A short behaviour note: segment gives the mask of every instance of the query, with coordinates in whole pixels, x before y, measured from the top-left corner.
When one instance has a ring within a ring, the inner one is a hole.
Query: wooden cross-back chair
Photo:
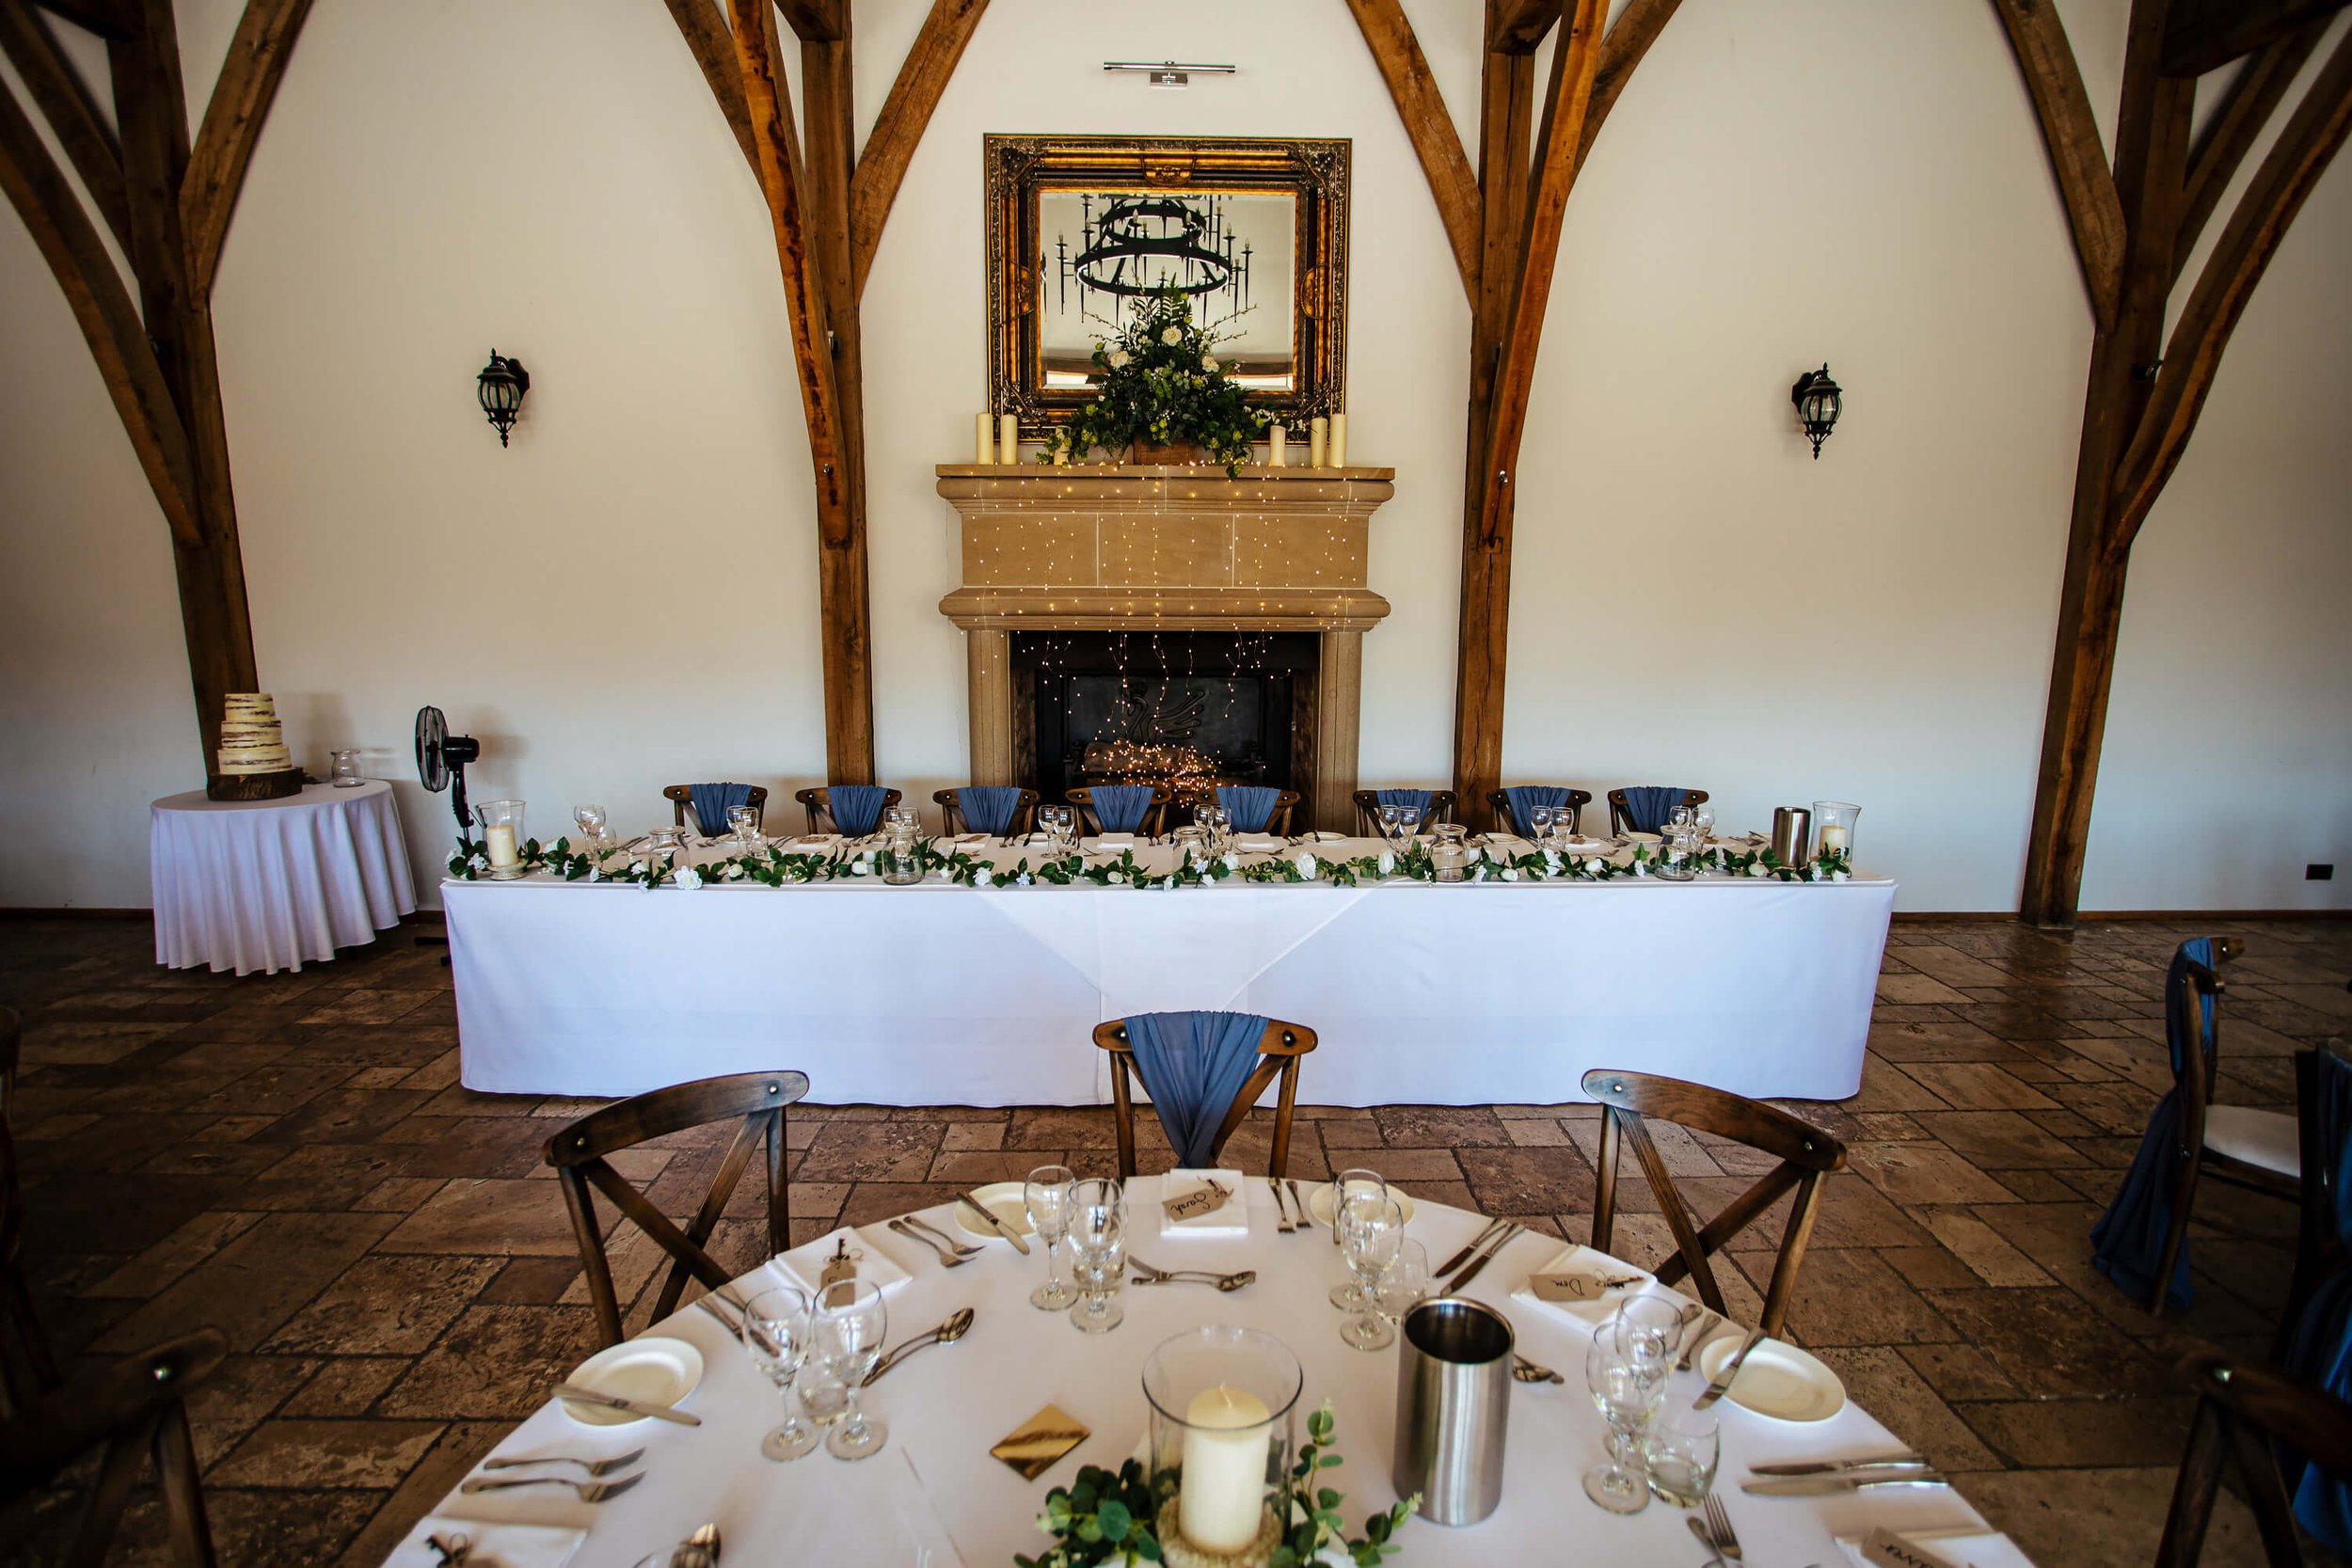
[[[2352,1269],[2352,1249],[2345,1235],[2347,1205],[2352,1205],[2352,1192],[2338,1191],[2339,1148],[2332,1147],[2318,1110],[2323,1053],[2337,1058],[2334,1067],[2352,1057],[2340,1043],[2296,1053],[2301,1179],[2301,1199],[2296,1265],[2272,1350],[2272,1358],[2281,1362],[2305,1307],[2326,1283]]]
[[[213,1568],[215,1556],[184,1401],[220,1368],[229,1350],[221,1331],[210,1327],[84,1373],[0,1423],[0,1503],[47,1484],[57,1471],[101,1445],[104,1449],[74,1540],[61,1560],[65,1568],[97,1568],[131,1506],[143,1462],[152,1460],[162,1494],[167,1535],[180,1562],[192,1568]]]
[[[1232,831],[1236,833],[1254,833],[1276,836],[1287,836],[1291,832],[1291,818],[1295,809],[1303,799],[1299,791],[1280,790],[1269,810],[1263,829],[1244,829],[1236,822]],[[1216,804],[1216,797],[1212,794],[1200,803]]]
[[[1612,834],[1619,837],[1631,829],[1630,812],[1624,788],[1611,788],[1607,797],[1610,814]],[[1680,804],[1684,807],[1694,809],[1709,800],[1709,792],[1700,789],[1685,789]]]
[[[2304,1561],[2289,1495],[2277,1462],[2276,1448],[2280,1445],[2314,1461],[2328,1460],[2331,1474],[2352,1476],[2352,1404],[2261,1364],[2236,1362],[2211,1351],[2194,1354],[2182,1364],[2200,1398],[2157,1552],[2156,1568],[2191,1568],[2199,1561],[2224,1470],[2233,1462],[2271,1568],[2297,1568]]]
[[[1156,837],[1165,832],[1165,816],[1173,799],[1172,790],[1166,784],[1151,785],[1152,793],[1138,830],[1150,837]],[[1082,836],[1099,836],[1104,831],[1092,796],[1092,786],[1078,786],[1065,790],[1065,801],[1082,810]]]
[[[1382,803],[1376,790],[1358,790],[1351,793],[1351,800],[1358,814],[1358,824],[1364,836],[1379,837],[1378,814]],[[1455,821],[1459,797],[1453,790],[1436,789],[1429,792],[1430,798],[1422,823],[1423,830],[1436,823]]]
[[[662,796],[674,804],[675,825],[682,828],[686,825],[688,813],[692,801],[692,786],[688,784],[675,784],[663,787]],[[751,785],[745,803],[755,813],[755,825],[764,832],[764,811],[770,793],[766,786]],[[704,835],[714,836],[728,832],[728,824],[723,820],[715,824],[701,822],[697,815],[697,824]]]
[[[1258,1062],[1226,1111],[1211,1148],[1212,1160],[1221,1151],[1269,1083],[1279,1074],[1281,1081],[1268,1175],[1285,1178],[1295,1108],[1299,1058],[1316,1049],[1318,1035],[1306,1025],[1269,1020],[1260,1042]],[[1110,1053],[1119,1168],[1121,1180],[1136,1176],[1134,1108],[1130,1081],[1131,1071],[1139,1077],[1124,1021],[1114,1020],[1098,1025],[1092,1032],[1093,1043]]]
[[[956,787],[934,791],[933,800],[943,808],[943,832],[950,836],[968,831]],[[1024,787],[1020,792],[1007,831],[1015,834],[1030,832],[1034,828],[1034,816],[1040,801],[1039,791]]]
[[[833,817],[828,788],[820,786],[802,789],[795,792],[794,799],[804,807],[807,816],[809,834],[815,835],[829,829],[820,825],[820,815],[824,823],[830,825],[830,831],[838,831],[838,826]],[[902,792],[895,787],[884,790],[881,813],[884,813],[901,803]],[[882,821],[878,812],[877,826]]]
[[[0,1407],[13,1414],[30,1407],[42,1394],[59,1386],[57,1366],[37,1315],[22,1265],[23,1203],[8,1120],[0,1116]]]
[[[714,1290],[733,1276],[704,1249],[755,1148],[765,1134],[767,1253],[771,1256],[788,1249],[786,1108],[804,1097],[810,1085],[804,1072],[787,1070],[736,1074],[669,1086],[614,1103],[571,1124],[548,1141],[544,1160],[555,1169],[571,1217],[602,1341],[612,1345],[623,1338],[621,1315],[592,1192],[599,1192],[668,1253],[673,1260],[651,1316],[658,1321],[676,1309],[689,1276]],[[620,1175],[605,1156],[662,1135],[732,1117],[742,1121],[692,1222],[682,1230]]]
[[[1779,1109],[1706,1085],[1639,1072],[1597,1068],[1582,1076],[1582,1092],[1604,1106],[1592,1244],[1600,1253],[1610,1251],[1621,1148],[1629,1143],[1675,1238],[1678,1254],[1655,1270],[1659,1283],[1671,1286],[1689,1276],[1708,1308],[1730,1316],[1708,1260],[1737,1234],[1793,1190],[1796,1199],[1779,1250],[1758,1327],[1777,1338],[1784,1323],[1816,1214],[1821,1179],[1847,1164],[1842,1142]],[[1644,1123],[1651,1117],[1733,1140],[1779,1158],[1782,1163],[1703,1226],[1695,1223]]]
[[[0,1006],[0,1119],[12,1114],[20,1058],[22,1030],[21,1016],[13,1009]]]
[[[1488,792],[1487,800],[1498,830],[1516,836],[1524,836],[1525,825],[1518,822],[1512,807],[1507,790],[1499,788]],[[1566,789],[1567,800],[1565,809],[1571,812],[1571,831],[1581,832],[1581,814],[1583,807],[1591,803],[1593,797],[1589,791],[1563,785]]]

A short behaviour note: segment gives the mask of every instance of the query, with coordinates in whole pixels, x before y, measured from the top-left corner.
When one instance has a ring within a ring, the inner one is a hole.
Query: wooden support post
[[[863,293],[882,229],[913,156],[946,87],[986,8],[987,0],[935,0],[886,98],[853,171],[850,202],[853,292]]]

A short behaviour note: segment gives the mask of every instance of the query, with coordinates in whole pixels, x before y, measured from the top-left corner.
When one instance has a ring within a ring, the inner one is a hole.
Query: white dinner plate
[[[1724,1397],[1757,1414],[1792,1422],[1819,1421],[1836,1414],[1846,1403],[1845,1388],[1836,1374],[1815,1356],[1782,1340],[1769,1339],[1757,1344],[1742,1364]],[[1699,1369],[1710,1384],[1739,1347],[1742,1337],[1726,1333],[1708,1342],[1697,1358]]]
[[[1034,1233],[1026,1212],[1025,1181],[1005,1180],[975,1187],[971,1192],[971,1196],[1016,1233],[1025,1237]],[[982,1240],[1001,1239],[998,1233],[973,1215],[964,1204],[956,1201],[950,1208],[959,1227],[971,1236]]]
[[[1329,1182],[1311,1185],[1306,1189],[1309,1213],[1327,1228],[1334,1226],[1334,1213]],[[1392,1184],[1389,1189],[1390,1194],[1399,1204],[1405,1222],[1409,1225],[1414,1216],[1416,1207],[1412,1199]]]
[[[691,1343],[673,1338],[647,1337],[612,1346],[581,1363],[565,1381],[580,1387],[633,1401],[677,1406],[696,1389],[705,1368],[701,1354]],[[649,1418],[619,1410],[573,1401],[561,1401],[564,1411],[575,1420],[594,1426],[616,1426]]]

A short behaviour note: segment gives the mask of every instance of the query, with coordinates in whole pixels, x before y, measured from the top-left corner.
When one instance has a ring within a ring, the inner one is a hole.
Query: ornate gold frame
[[[1037,194],[1045,188],[1136,185],[1175,190],[1289,190],[1297,198],[1293,275],[1299,378],[1296,392],[1251,394],[1294,423],[1343,407],[1350,141],[1343,139],[1257,139],[987,135],[984,150],[990,408],[1018,415],[1024,436],[1041,437],[1089,399],[1085,389],[1048,389],[1043,387],[1035,308],[1041,246],[1036,230]]]

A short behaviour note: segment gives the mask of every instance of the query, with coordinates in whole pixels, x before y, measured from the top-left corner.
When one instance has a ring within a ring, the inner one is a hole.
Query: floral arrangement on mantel
[[[1210,886],[1235,879],[1252,883],[1325,883],[1346,888],[1394,878],[1433,883],[1438,878],[1428,844],[1354,857],[1320,857],[1311,847],[1288,847],[1249,861],[1234,851],[1214,856],[1196,851],[1173,870],[1148,867],[1127,847],[1114,856],[1071,853],[1002,867],[938,839],[918,839],[914,854],[925,877],[977,889],[1087,883],[1148,890]],[[764,851],[680,865],[672,855],[651,864],[612,852],[601,856],[574,852],[562,837],[550,847],[530,839],[519,849],[520,869],[568,880],[695,889],[709,883],[753,882],[771,888],[880,878],[882,850],[876,847],[790,853],[771,845]],[[1473,884],[1651,879],[1658,864],[1650,845],[1644,842],[1623,864],[1600,856],[1577,856],[1544,847],[1519,854],[1471,846],[1464,879]],[[1840,853],[1798,867],[1783,864],[1769,848],[1736,854],[1715,846],[1686,862],[1692,870],[1788,882],[1844,883],[1851,878],[1851,863]],[[487,850],[478,842],[461,838],[448,863],[449,875],[470,881],[488,872]]]
[[[1160,1477],[1158,1497],[1140,1462],[1130,1458],[1116,1474],[1092,1465],[1082,1466],[1071,1487],[1053,1487],[1037,1523],[1056,1544],[1037,1558],[1015,1554],[1016,1568],[1130,1568],[1164,1560],[1152,1524],[1173,1493],[1171,1477]],[[1271,1559],[1272,1568],[1305,1568],[1311,1563],[1372,1568],[1401,1550],[1390,1538],[1419,1509],[1419,1497],[1401,1500],[1385,1512],[1367,1516],[1361,1538],[1348,1539],[1341,1512],[1343,1493],[1320,1482],[1323,1471],[1341,1465],[1342,1457],[1330,1449],[1336,1422],[1328,1401],[1309,1418],[1310,1439],[1300,1449],[1278,1499],[1288,1504],[1284,1533]]]
[[[1251,458],[1253,442],[1273,422],[1270,414],[1248,404],[1247,390],[1232,380],[1215,351],[1219,340],[1192,322],[1186,294],[1171,284],[1139,301],[1135,316],[1115,341],[1098,341],[1091,358],[1101,379],[1097,394],[1047,438],[1037,459],[1042,463],[1083,462],[1098,448],[1115,454],[1131,450],[1136,462],[1191,460],[1189,452],[1164,450],[1197,448],[1233,475]]]

